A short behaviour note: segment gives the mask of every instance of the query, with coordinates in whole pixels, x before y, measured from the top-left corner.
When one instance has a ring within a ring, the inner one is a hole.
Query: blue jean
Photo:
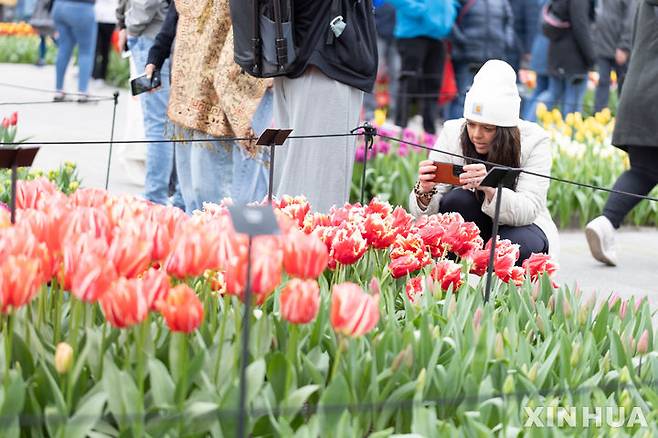
[[[231,194],[232,199],[239,203],[247,203],[257,201],[262,201],[267,193],[269,180],[269,151],[264,149],[254,157],[249,156],[242,148],[237,145],[233,147],[233,178]],[[255,134],[259,136],[266,129],[272,125],[273,115],[273,98],[272,91],[268,89],[262,99],[252,118],[252,128]],[[264,166],[266,162],[268,166]]]
[[[233,154],[232,149],[236,149],[232,142],[223,142],[198,131],[194,131],[192,138],[196,140],[204,139],[208,142],[176,143],[176,168],[186,212],[190,214],[195,210],[201,210],[204,202],[219,203],[224,197],[230,197],[230,189],[232,181],[233,165]]]
[[[587,88],[587,79],[585,75],[572,75],[562,77],[550,76],[549,81],[547,98],[544,102],[548,108],[558,107],[563,115],[578,112],[582,112],[583,106],[583,98]]]
[[[95,19],[94,5],[89,3],[74,2],[59,0],[54,3],[52,14],[56,29],[58,33],[58,49],[56,63],[56,90],[63,90],[65,74],[75,46],[78,45],[78,62],[79,66],[78,89],[79,93],[87,93],[94,61],[97,27]]]
[[[447,110],[447,119],[458,119],[463,117],[465,96],[472,83],[477,70],[469,63],[455,62],[454,65],[455,75],[458,91],[458,95],[450,104]]]
[[[528,101],[526,102],[523,114],[523,119],[529,121],[536,122],[536,109],[539,102],[550,99],[547,93],[549,82],[549,77],[546,75],[539,75],[538,73],[536,80],[536,87]]]
[[[151,202],[165,205],[169,204],[169,186],[175,166],[174,144],[169,142],[163,143],[147,143],[146,164],[146,173],[144,187],[144,197]],[[149,93],[142,93],[140,97],[143,113],[145,135],[147,140],[158,141],[165,140],[165,128],[167,117],[167,107],[169,98],[170,84],[169,74],[170,70],[169,62],[167,58],[160,72],[162,85],[157,91]],[[153,39],[143,36],[128,38],[128,46],[130,50],[138,72],[143,72],[145,68],[149,49],[155,43]],[[178,185],[177,185],[172,203],[182,208],[184,204]]]

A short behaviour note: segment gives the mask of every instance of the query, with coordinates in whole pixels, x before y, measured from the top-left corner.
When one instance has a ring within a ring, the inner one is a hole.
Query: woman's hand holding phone
[[[487,170],[485,165],[480,163],[473,164],[470,164],[463,166],[464,173],[459,176],[460,180],[463,184],[462,188],[467,189],[476,189],[485,193],[486,198],[490,201],[495,193],[495,189],[488,187],[480,187],[480,184],[487,174]]]
[[[435,177],[436,167],[432,160],[424,160],[419,163],[418,182],[419,180],[420,189],[424,192],[429,192],[438,184],[434,182]]]
[[[144,74],[145,74],[148,79],[152,79],[154,73],[157,67],[153,64],[147,64],[145,68]],[[150,90],[149,92],[153,92],[159,89],[161,85],[158,85],[158,86]]]

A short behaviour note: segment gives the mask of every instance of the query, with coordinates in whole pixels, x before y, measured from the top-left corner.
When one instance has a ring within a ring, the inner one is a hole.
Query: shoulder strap
[[[462,7],[460,11],[456,21],[458,25],[461,24],[463,18],[475,4],[477,0],[468,0],[466,4]]]

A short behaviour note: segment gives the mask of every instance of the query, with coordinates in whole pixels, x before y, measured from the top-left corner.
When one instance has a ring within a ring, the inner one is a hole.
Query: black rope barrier
[[[0,86],[38,92],[49,94],[55,94],[62,93],[62,90],[58,90],[43,88],[33,87],[15,84],[0,82]],[[113,100],[113,96],[109,96],[97,95],[75,92],[64,92],[65,95],[75,96],[82,97],[106,100]]]

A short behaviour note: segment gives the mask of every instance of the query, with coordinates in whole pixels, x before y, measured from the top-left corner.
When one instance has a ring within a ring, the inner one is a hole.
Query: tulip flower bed
[[[619,175],[629,167],[627,154],[611,145],[611,137],[615,122],[607,109],[591,117],[584,118],[579,114],[569,114],[564,119],[558,110],[549,111],[541,105],[538,111],[539,122],[549,133],[553,147],[553,159],[552,176],[606,188],[611,188]],[[429,155],[425,150],[375,136],[374,146],[368,157],[367,169],[366,200],[378,196],[394,205],[407,206],[409,194],[417,178],[418,164]],[[585,189],[576,186],[552,182],[548,193],[548,206],[552,216],[560,228],[581,227],[594,218],[600,215],[608,195],[604,192]],[[629,213],[626,223],[638,226],[658,226],[658,203],[643,201]],[[412,143],[433,146],[436,140],[433,136],[393,127],[377,128],[383,136],[399,138]],[[350,199],[354,202],[359,200],[365,148],[361,138],[357,152]],[[658,197],[657,188],[649,196]]]
[[[401,209],[379,201],[336,208],[327,215],[312,212],[304,199],[284,197],[274,205],[282,235],[253,239],[252,283],[254,298],[247,378],[248,433],[252,436],[354,436],[385,437],[404,432],[426,437],[511,435],[544,432],[525,428],[524,406],[626,406],[640,406],[646,418],[656,418],[658,398],[656,388],[647,383],[658,375],[658,361],[648,301],[627,301],[614,297],[600,305],[554,282],[555,265],[548,256],[536,255],[517,268],[518,248],[504,240],[496,251],[492,302],[483,304],[481,275],[487,269],[487,251],[477,229],[454,214],[415,220]],[[19,182],[17,225],[0,228],[0,306],[2,321],[0,357],[0,409],[4,436],[232,436],[236,435],[243,303],[246,276],[247,238],[234,232],[225,206],[210,205],[190,218],[175,208],[154,205],[132,197],[112,197],[100,189],[80,189],[68,197],[45,179]],[[653,436],[658,430],[633,423],[615,432]],[[608,434],[605,421],[596,434]]]

